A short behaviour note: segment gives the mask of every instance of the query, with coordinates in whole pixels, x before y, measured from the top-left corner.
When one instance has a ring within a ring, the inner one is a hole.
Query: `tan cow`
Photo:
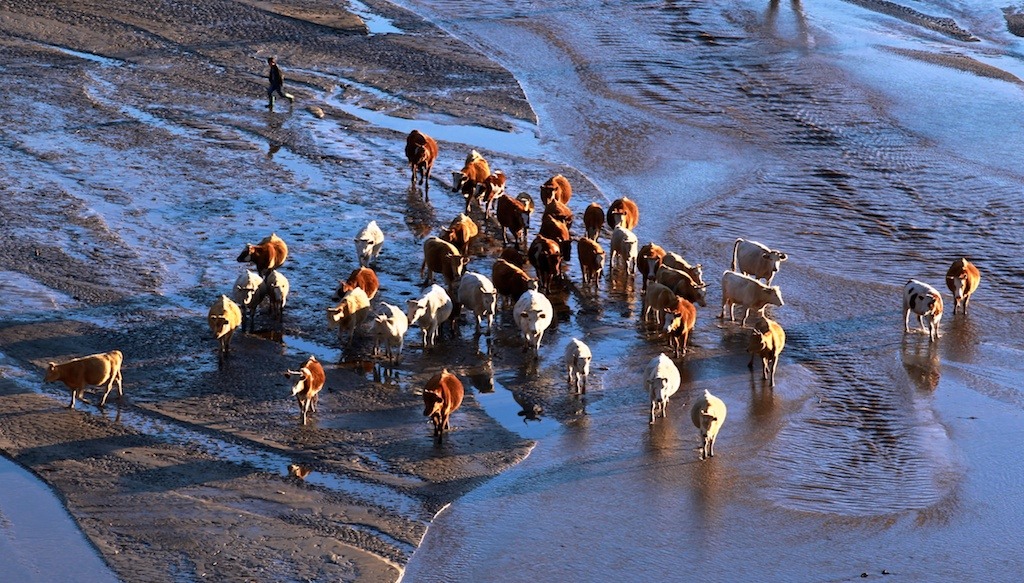
[[[342,339],[346,330],[349,334],[346,346],[351,346],[357,330],[364,322],[371,313],[369,298],[363,289],[357,287],[346,293],[339,301],[335,307],[327,309],[328,328],[338,327],[338,340]]]
[[[623,197],[612,202],[606,213],[606,224],[612,229],[620,225],[624,228],[631,230],[637,226],[639,221],[639,211],[636,203],[627,197]]]
[[[787,254],[777,250],[773,250],[758,242],[739,238],[735,240],[731,266],[731,270],[742,274],[749,275],[755,279],[765,279],[766,285],[770,286],[782,263],[788,259]]]
[[[247,244],[237,259],[238,262],[252,262],[256,266],[258,274],[264,277],[273,269],[280,267],[288,257],[288,246],[277,234],[273,233],[255,245]]]
[[[758,279],[732,271],[723,272],[722,281],[722,311],[720,316],[723,320],[728,306],[730,321],[735,321],[734,314],[734,305],[739,305],[746,309],[741,323],[744,328],[751,309],[762,314],[767,305],[783,306],[784,304],[779,286],[768,286],[762,283]]]
[[[572,196],[572,189],[568,179],[561,174],[557,174],[545,182],[540,188],[540,197],[542,202],[546,207],[552,200],[556,200],[567,206]]]
[[[753,324],[753,330],[748,349],[751,356],[747,369],[753,370],[753,362],[755,357],[761,358],[763,378],[768,381],[770,387],[775,387],[775,375],[779,357],[785,345],[786,335],[784,329],[776,322],[768,318],[762,318],[757,322]]]
[[[301,413],[302,425],[306,425],[309,412],[315,413],[319,393],[325,384],[325,373],[321,364],[311,355],[298,371],[288,370],[285,376],[299,376],[292,388],[292,395],[296,397]]]
[[[221,364],[230,350],[230,343],[235,329],[241,325],[242,319],[241,310],[237,304],[225,295],[221,296],[208,310],[208,325],[215,338],[219,343],[218,359]]]
[[[408,134],[405,151],[411,170],[411,186],[415,186],[417,181],[417,173],[419,177],[419,182],[424,188],[424,194],[426,198],[429,188],[429,179],[432,168],[439,152],[437,142],[431,137],[415,129]]]
[[[437,237],[430,237],[424,241],[423,248],[424,258],[421,267],[421,278],[426,274],[424,281],[428,284],[433,282],[435,272],[441,274],[450,290],[454,283],[461,277],[470,258],[462,255],[454,245]]]
[[[677,304],[678,296],[666,285],[656,282],[652,282],[643,297],[643,308],[642,317],[644,322],[648,321],[652,312],[659,327],[663,324],[664,318],[663,314],[666,309]]]
[[[450,421],[451,414],[460,407],[464,396],[464,389],[462,384],[456,376],[445,369],[429,379],[423,391],[424,407],[424,416],[429,417],[433,425],[433,437],[436,444],[441,445],[443,433],[451,430]]]
[[[479,227],[468,215],[461,213],[453,219],[448,227],[442,230],[439,238],[455,246],[460,252],[464,256],[468,257],[470,245],[472,241],[479,233]]]
[[[980,283],[980,273],[976,266],[965,258],[961,258],[953,262],[947,273],[945,279],[954,299],[954,316],[958,308],[962,302],[964,315],[966,314],[971,296],[976,290]]]
[[[44,378],[44,382],[62,381],[71,391],[71,402],[68,408],[75,409],[76,398],[87,402],[84,396],[86,386],[100,386],[107,385],[99,406],[105,406],[105,402],[115,383],[117,384],[119,403],[123,401],[122,377],[121,370],[124,355],[118,349],[105,353],[100,353],[74,359],[60,364],[49,362]]]

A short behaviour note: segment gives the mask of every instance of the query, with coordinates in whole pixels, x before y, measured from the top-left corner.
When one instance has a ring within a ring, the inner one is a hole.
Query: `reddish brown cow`
[[[584,285],[592,285],[596,288],[598,285],[603,272],[606,254],[602,247],[595,241],[589,238],[581,238],[577,239],[578,255]]]
[[[274,233],[273,233],[255,245],[247,244],[237,259],[238,262],[252,262],[260,275],[264,277],[273,269],[280,267],[287,258],[288,250],[286,243]]]
[[[465,213],[469,214],[471,202],[475,200],[481,207],[480,198],[484,189],[483,185],[491,174],[489,163],[474,149],[467,157],[463,170],[453,173],[453,187],[452,192],[461,192],[466,200]]]
[[[301,377],[293,384],[292,393],[296,398],[300,408],[302,424],[306,425],[309,411],[315,413],[319,393],[325,384],[325,373],[321,364],[311,355],[298,371],[287,370],[286,376],[296,376]]]
[[[430,237],[423,244],[424,258],[421,268],[421,277],[426,273],[425,282],[429,284],[433,281],[434,273],[441,273],[450,289],[454,282],[461,277],[470,258],[461,255],[458,249],[453,245],[437,237]]]
[[[366,267],[360,267],[353,271],[350,275],[347,280],[339,282],[339,286],[331,299],[335,302],[339,302],[346,293],[357,287],[362,289],[366,294],[368,299],[372,299],[376,294],[379,288],[379,281],[373,269]]]
[[[429,179],[432,167],[438,155],[438,146],[435,140],[429,136],[413,129],[408,136],[405,151],[411,170],[411,185],[415,187],[417,180],[417,174],[419,174],[419,183],[424,187],[424,194],[426,198],[429,188]]]
[[[627,197],[623,197],[612,202],[606,214],[606,221],[609,227],[613,229],[620,224],[625,228],[631,230],[635,228],[639,220],[639,211],[636,203]]]
[[[440,238],[452,244],[459,250],[462,255],[469,257],[469,249],[472,239],[478,235],[479,231],[479,227],[470,217],[461,212],[450,224],[447,228],[442,230]]]
[[[605,214],[600,204],[593,202],[585,209],[583,217],[585,227],[588,238],[597,241],[605,222]]]
[[[427,381],[423,391],[424,407],[424,416],[428,416],[434,425],[433,437],[436,444],[441,445],[444,431],[450,431],[450,415],[459,408],[464,396],[464,389],[462,384],[456,376],[445,369]]]
[[[689,301],[683,298],[677,298],[675,304],[664,308],[663,313],[665,318],[664,331],[668,336],[669,345],[674,349],[675,358],[680,357],[680,347],[682,355],[686,355],[689,334],[696,322],[696,307]]]
[[[501,228],[503,244],[507,244],[506,230],[511,233],[516,247],[524,248],[529,224],[529,216],[533,209],[522,201],[504,194],[499,196],[496,205],[496,211],[499,224]]]
[[[666,252],[663,261],[663,265],[685,272],[699,285],[705,285],[703,278],[702,264],[699,263],[692,265],[688,262],[679,254],[672,252]]]
[[[646,292],[649,279],[653,280],[658,270],[661,266],[665,258],[666,252],[663,248],[652,242],[651,242],[640,248],[637,261],[638,268],[642,275],[642,291]]]
[[[528,259],[525,253],[513,247],[504,247],[501,252],[499,258],[504,260],[520,268],[524,268],[528,263]]]
[[[492,267],[491,279],[498,293],[502,296],[504,306],[516,302],[522,294],[529,290],[536,290],[538,286],[538,281],[530,276],[520,268],[502,259],[497,259]]]
[[[44,382],[62,381],[70,390],[72,398],[69,407],[73,409],[77,398],[85,401],[84,394],[86,386],[98,386],[107,385],[99,406],[102,408],[116,381],[118,389],[118,399],[120,403],[123,399],[121,366],[123,361],[123,353],[117,349],[109,352],[90,355],[59,364],[50,361],[44,377]]]
[[[556,200],[553,201],[545,205],[543,216],[551,216],[565,223],[567,227],[571,227],[574,216],[572,212],[567,205]]]
[[[572,238],[568,228],[565,223],[551,215],[545,215],[542,219],[542,223],[539,233],[544,236],[557,242],[562,256],[565,261],[571,260]]]
[[[541,291],[550,291],[555,277],[560,275],[561,259],[561,252],[557,242],[542,235],[538,235],[532,243],[528,252],[528,259],[536,271],[540,284]]]
[[[567,205],[572,195],[572,189],[568,180],[562,174],[557,174],[545,182],[540,188],[540,196],[542,203],[546,206],[553,200],[557,200],[562,203]]]

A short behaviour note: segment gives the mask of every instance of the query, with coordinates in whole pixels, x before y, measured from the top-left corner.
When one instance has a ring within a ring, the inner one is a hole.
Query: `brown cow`
[[[518,267],[523,268],[528,264],[528,259],[525,253],[514,247],[504,247],[498,257]]]
[[[598,243],[592,239],[586,237],[577,239],[578,255],[582,276],[584,286],[591,285],[598,287],[600,279],[603,275],[606,253]]]
[[[411,186],[416,186],[417,172],[420,177],[419,183],[424,187],[424,196],[427,196],[429,189],[429,179],[432,167],[438,155],[438,146],[436,141],[429,136],[414,129],[408,136],[405,151],[411,170]]]
[[[242,321],[242,315],[241,310],[237,304],[224,294],[208,309],[208,326],[219,343],[218,362],[222,364],[227,354],[230,350],[230,343],[235,329],[239,327]],[[254,302],[257,306],[260,302]],[[252,318],[249,323],[252,325]]]
[[[59,364],[50,361],[43,382],[62,381],[71,391],[71,401],[69,408],[75,408],[76,398],[86,401],[84,394],[86,386],[98,386],[107,385],[99,406],[105,406],[105,402],[115,383],[117,383],[119,403],[123,401],[123,396],[121,366],[123,361],[123,354],[118,349],[109,352],[90,355]]]
[[[686,299],[677,297],[674,305],[667,306],[663,311],[665,319],[663,330],[668,336],[669,344],[674,350],[674,358],[680,358],[680,347],[682,355],[686,355],[689,334],[696,322],[696,307]]]
[[[439,237],[453,245],[465,256],[469,257],[469,249],[472,239],[478,235],[479,231],[479,227],[470,217],[461,212],[450,224],[447,228],[443,229]]]
[[[586,236],[594,241],[598,240],[605,221],[605,214],[600,204],[593,202],[584,210],[583,218],[586,231]]]
[[[617,226],[621,224],[624,228],[632,230],[637,226],[639,219],[639,211],[636,203],[627,197],[623,197],[612,202],[606,214],[606,221],[609,227],[613,229]]]
[[[450,415],[459,408],[462,402],[464,394],[464,389],[460,380],[448,370],[444,369],[429,380],[423,390],[424,407],[424,416],[428,416],[434,425],[433,436],[436,445],[441,445],[444,431],[450,431]]]
[[[545,182],[540,188],[540,196],[542,203],[546,206],[553,200],[557,200],[563,204],[567,205],[572,195],[572,189],[568,180],[562,174],[557,174]]]
[[[646,323],[650,318],[652,312],[659,326],[663,324],[664,318],[663,314],[665,310],[677,304],[678,297],[670,287],[658,282],[652,282],[647,291],[643,297],[643,303],[642,319]]]
[[[533,210],[532,204],[528,206],[525,201],[504,194],[498,197],[496,205],[496,212],[502,235],[503,244],[507,245],[507,239],[506,230],[511,233],[516,247],[525,248],[526,237],[529,226],[529,217]]]
[[[646,292],[649,279],[653,280],[662,264],[666,255],[666,251],[655,243],[651,242],[640,248],[637,261],[638,268],[642,276],[642,291]]]
[[[357,287],[362,289],[366,294],[368,299],[373,299],[379,289],[379,280],[374,270],[368,267],[360,267],[351,272],[347,280],[339,282],[339,285],[331,299],[338,303],[346,293]]]
[[[273,233],[255,245],[247,244],[237,259],[238,262],[253,262],[260,276],[266,277],[270,270],[280,267],[287,258],[288,250],[286,243],[274,233]]]
[[[775,387],[775,375],[779,357],[785,345],[786,335],[784,330],[776,321],[763,317],[753,324],[753,330],[748,349],[751,356],[747,369],[753,370],[753,362],[755,357],[759,357],[762,361],[763,378],[768,381],[770,387]]]
[[[529,290],[538,290],[538,281],[530,276],[519,267],[502,259],[497,259],[493,265],[491,279],[498,293],[502,296],[504,306],[516,302],[522,294]]]
[[[298,371],[288,370],[285,376],[296,376],[300,377],[292,387],[292,395],[296,397],[300,408],[302,424],[306,425],[309,411],[315,413],[319,393],[325,384],[325,372],[321,365],[312,354]]]
[[[453,283],[461,277],[470,258],[463,256],[455,246],[437,237],[430,237],[425,241],[423,246],[424,258],[421,267],[421,278],[426,274],[425,283],[433,283],[434,273],[441,273],[448,287],[452,287]]]
[[[946,275],[946,283],[954,298],[954,316],[957,312],[958,305],[963,304],[963,312],[966,316],[970,298],[979,286],[980,280],[980,273],[976,266],[964,257],[953,262]]]
[[[707,285],[698,283],[686,272],[675,269],[663,264],[657,271],[655,277],[655,281],[669,287],[675,294],[701,306],[706,308],[706,295]]]
[[[541,291],[550,291],[555,277],[560,275],[561,262],[562,258],[560,248],[557,242],[538,234],[531,245],[528,254],[528,259],[536,271],[540,284]]]
[[[470,206],[472,201],[476,200],[481,207],[480,198],[484,189],[483,185],[491,173],[488,162],[474,149],[467,157],[465,165],[461,171],[453,172],[453,185],[452,192],[461,192],[466,199],[465,210],[466,215],[470,212]]]
[[[553,200],[544,206],[543,216],[551,216],[565,223],[567,227],[571,227],[574,215],[567,205],[556,200]]]
[[[544,236],[555,241],[559,246],[563,259],[567,261],[571,260],[572,238],[570,234],[568,226],[561,220],[551,215],[544,215],[539,233]]]

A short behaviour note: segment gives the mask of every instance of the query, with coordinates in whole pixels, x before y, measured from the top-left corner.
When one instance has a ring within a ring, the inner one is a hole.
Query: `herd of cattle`
[[[500,171],[492,172],[486,159],[474,150],[467,157],[462,170],[453,173],[453,191],[465,196],[465,209],[441,233],[424,241],[421,273],[427,284],[420,297],[408,300],[405,310],[385,302],[370,306],[381,285],[372,266],[381,250],[385,235],[373,220],[354,239],[359,265],[338,287],[326,312],[327,323],[348,346],[365,330],[374,340],[373,352],[394,364],[400,360],[408,327],[419,326],[424,349],[434,346],[444,323],[455,329],[463,311],[475,318],[475,332],[491,334],[500,295],[503,310],[512,304],[512,317],[523,338],[524,349],[537,359],[543,338],[555,315],[548,295],[564,281],[575,242],[583,289],[597,288],[604,273],[606,252],[598,241],[607,226],[610,250],[609,275],[616,273],[632,288],[638,271],[642,279],[642,318],[645,324],[653,318],[676,359],[686,355],[689,334],[696,322],[696,305],[706,307],[707,286],[701,264],[694,264],[652,242],[641,246],[634,231],[641,217],[636,203],[626,197],[614,200],[606,211],[595,201],[583,213],[585,236],[572,237],[571,184],[558,174],[540,186],[541,225],[530,245],[526,244],[535,202],[525,191],[514,198],[505,192],[506,176]],[[771,285],[787,255],[755,241],[736,239],[729,269],[721,275],[721,318],[735,322],[735,306],[745,310],[740,325],[745,328],[752,313],[748,369],[759,358],[767,385],[775,387],[775,371],[787,337],[782,327],[766,315],[767,306],[784,306],[780,286]],[[218,359],[222,365],[230,351],[233,332],[239,328],[253,330],[258,308],[265,304],[270,317],[280,324],[289,292],[289,280],[278,270],[288,257],[288,245],[274,233],[256,244],[247,244],[237,259],[255,266],[237,278],[231,297],[222,294],[208,310],[208,326],[219,344]],[[87,385],[106,386],[102,406],[116,381],[120,399],[122,354],[116,350],[49,366],[44,381],[63,381],[72,391],[72,409]],[[430,378],[423,390],[424,415],[432,421],[434,439],[439,444],[465,394],[460,380],[446,369]],[[644,385],[651,402],[650,424],[666,414],[668,402],[680,387],[680,373],[674,361],[663,352],[650,361],[644,371]],[[940,293],[927,284],[913,279],[905,285],[903,303],[905,331],[910,333],[910,313],[916,314],[922,328],[934,342],[944,307]],[[701,459],[714,455],[714,442],[728,411],[724,402],[707,391],[692,404],[691,417],[701,436]],[[502,254],[494,261],[490,275],[468,270],[470,244],[481,230],[470,215],[476,206],[485,226],[496,223],[503,240]],[[413,188],[421,184],[424,197],[428,197],[430,173],[439,153],[436,141],[415,129],[407,136],[406,150]],[[322,366],[312,355],[298,370],[285,372],[296,379],[292,387],[304,425],[315,408],[326,377]],[[563,354],[570,391],[585,394],[593,353],[583,340],[572,338]],[[964,314],[981,278],[976,267],[965,259],[958,259],[950,268],[945,280],[954,298],[954,314],[962,303]],[[433,283],[435,272],[443,278],[444,286]]]

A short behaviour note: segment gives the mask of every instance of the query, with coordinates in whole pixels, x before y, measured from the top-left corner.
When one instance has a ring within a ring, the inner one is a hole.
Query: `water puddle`
[[[387,34],[404,34],[404,31],[398,28],[388,19],[372,12],[370,8],[363,3],[357,0],[348,0],[349,10],[363,19],[370,35]]]
[[[505,428],[517,434],[526,439],[538,440],[547,436],[560,429],[561,425],[551,417],[545,417],[543,413],[536,415],[522,415],[527,411],[527,407],[517,401],[513,392],[498,382],[494,380],[494,391],[489,393],[478,391],[475,396],[477,400],[488,415],[497,421]]]

